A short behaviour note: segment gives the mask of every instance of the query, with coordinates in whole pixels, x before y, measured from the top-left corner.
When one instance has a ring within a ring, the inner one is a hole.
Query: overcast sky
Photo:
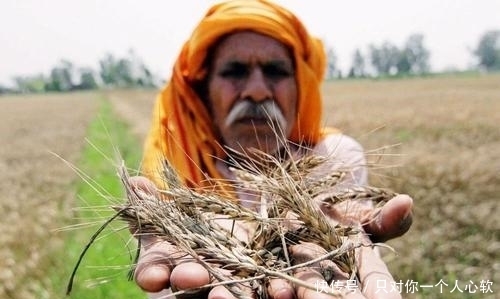
[[[68,59],[78,66],[88,66],[97,69],[97,62],[107,51],[123,57],[131,47],[155,73],[166,79],[181,46],[209,7],[219,1],[199,0],[182,0],[178,1],[156,0],[0,0],[0,84],[11,84],[11,77],[17,75],[48,74],[51,68],[62,58]],[[500,0],[350,0],[278,0],[285,6],[298,15],[312,33],[321,38],[337,52],[340,66],[344,69],[350,66],[352,53],[357,47],[365,51],[370,43],[378,45],[387,40],[401,47],[408,36],[413,33],[424,33],[424,44],[431,52],[431,64],[434,71],[450,67],[465,68],[474,62],[469,50],[475,48],[481,34],[492,29],[500,30]]]

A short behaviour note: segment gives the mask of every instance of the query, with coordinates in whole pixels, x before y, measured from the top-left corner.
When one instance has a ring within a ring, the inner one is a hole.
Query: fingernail
[[[399,225],[401,229],[406,230],[410,227],[412,223],[412,219],[413,219],[411,210],[409,210],[404,216],[402,220],[401,220]]]

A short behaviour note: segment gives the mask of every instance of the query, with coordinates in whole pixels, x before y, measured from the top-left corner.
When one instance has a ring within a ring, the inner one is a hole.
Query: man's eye
[[[289,71],[289,70],[282,66],[274,65],[270,64],[272,65],[267,65],[263,66],[263,72],[265,76],[272,78],[281,78],[288,77],[293,75],[293,72]]]
[[[248,75],[248,70],[246,67],[242,66],[232,66],[232,67],[224,69],[219,73],[221,77],[226,78],[233,78],[238,79],[243,78]]]

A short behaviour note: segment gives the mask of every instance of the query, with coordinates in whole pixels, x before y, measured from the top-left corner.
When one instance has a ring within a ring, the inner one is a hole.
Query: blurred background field
[[[372,163],[371,184],[410,194],[415,200],[415,220],[410,232],[403,237],[389,242],[397,254],[384,251],[384,256],[396,279],[406,282],[411,280],[423,285],[435,285],[441,280],[448,284],[440,294],[438,288],[420,289],[404,298],[496,298],[500,281],[500,223],[498,203],[500,194],[500,75],[472,75],[377,80],[369,79],[330,81],[324,85],[325,124],[340,128],[343,132],[356,138],[367,150]],[[0,298],[64,298],[67,280],[79,254],[92,234],[110,213],[100,209],[123,199],[116,171],[117,164],[123,157],[130,169],[138,169],[143,140],[150,121],[151,110],[157,90],[121,90],[57,94],[0,96],[1,135],[0,209],[4,215],[0,221]],[[143,297],[132,282],[127,282],[126,276],[135,245],[122,225],[118,224],[96,241],[81,264],[71,298],[132,298]],[[466,285],[474,284],[479,288],[481,280],[492,282],[492,293],[467,294]],[[96,181],[87,183],[51,152],[74,164]],[[83,227],[60,231],[78,223],[88,223]],[[450,292],[457,280],[462,292]]]
[[[325,91],[328,122],[358,139],[368,152],[373,150],[372,162],[381,166],[371,171],[371,184],[378,186],[385,186],[402,193],[410,194],[415,200],[414,222],[410,232],[403,237],[389,242],[398,255],[387,254],[386,259],[396,279],[405,282],[412,280],[424,285],[436,285],[441,279],[449,284],[440,295],[437,288],[421,289],[414,294],[408,294],[407,298],[495,298],[499,295],[489,294],[449,293],[457,280],[461,289],[472,281],[478,288],[481,280],[494,282],[493,287],[498,292],[500,261],[500,219],[499,214],[500,182],[500,76],[479,76],[424,78],[388,81],[347,81],[327,85]],[[389,154],[380,161],[377,154]],[[393,146],[385,150],[380,147]]]

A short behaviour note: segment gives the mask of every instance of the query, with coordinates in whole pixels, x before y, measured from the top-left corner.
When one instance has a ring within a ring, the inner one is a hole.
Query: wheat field
[[[372,171],[371,184],[386,186],[403,193],[409,193],[415,200],[414,223],[408,234],[390,242],[399,255],[386,258],[397,280],[405,282],[412,280],[424,285],[436,285],[441,279],[449,285],[441,294],[435,289],[422,289],[408,296],[418,295],[422,298],[495,298],[493,294],[450,293],[456,281],[463,291],[467,284],[479,287],[482,280],[493,282],[493,286],[498,289],[500,262],[500,219],[499,214],[500,184],[500,76],[487,76],[452,78],[431,78],[389,81],[349,82],[328,85],[325,92],[327,96],[326,108],[331,116],[331,122],[358,139],[369,151],[388,145],[395,145],[385,153],[395,154],[382,159],[379,164],[393,166]]]
[[[97,110],[96,94],[92,93],[68,94],[26,95],[0,97],[0,140],[2,145],[0,149],[0,210],[2,215],[0,222],[0,298],[41,298],[62,293],[58,290],[50,289],[46,273],[57,269],[68,261],[51,253],[59,251],[63,246],[63,239],[54,231],[73,216],[72,211],[76,203],[75,192],[71,185],[75,179],[73,171],[62,162],[58,155],[72,163],[76,163],[85,140],[87,125]]]
[[[372,164],[370,179],[372,185],[390,188],[398,192],[410,194],[415,200],[414,224],[405,236],[388,242],[397,254],[384,251],[384,257],[397,281],[405,283],[412,281],[422,285],[436,285],[440,281],[448,284],[440,294],[437,288],[420,288],[408,294],[404,298],[494,298],[500,282],[500,223],[498,202],[500,197],[500,75],[473,75],[469,76],[382,80],[351,80],[328,82],[323,86],[325,124],[339,128],[345,133],[356,138],[364,147]],[[102,96],[111,102],[116,113],[130,124],[130,133],[138,137],[139,143],[144,141],[157,91],[124,90],[89,93],[5,96],[0,97],[0,136],[2,144],[0,151],[1,185],[0,210],[4,214],[0,223],[0,298],[60,298],[63,291],[48,288],[44,273],[57,270],[63,260],[50,255],[65,241],[53,231],[71,217],[75,203],[73,183],[79,179],[54,153],[75,164],[85,140],[86,126],[97,110],[97,98]],[[493,293],[467,294],[475,286],[479,288],[481,281],[490,281]],[[463,292],[449,292],[456,283]]]

